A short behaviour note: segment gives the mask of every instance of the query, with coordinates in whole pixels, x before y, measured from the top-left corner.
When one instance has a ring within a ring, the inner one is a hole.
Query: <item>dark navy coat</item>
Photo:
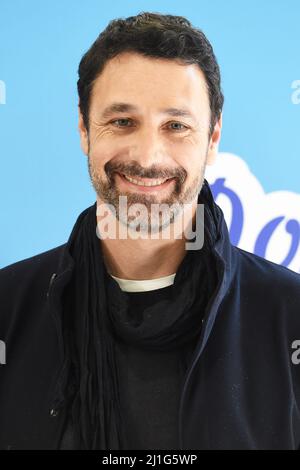
[[[219,236],[214,248],[221,276],[217,291],[207,309],[195,354],[187,372],[181,395],[178,432],[181,449],[300,449],[300,355],[294,347],[300,339],[300,275],[290,270],[234,246],[230,243],[228,230],[221,210],[213,200],[211,192],[207,187],[207,197],[219,215]],[[62,363],[64,348],[61,326],[60,298],[72,274],[72,261],[66,244],[6,267],[0,270],[0,339],[6,343],[6,364],[0,365],[0,449],[58,449],[67,416],[53,408],[52,398],[58,372]]]

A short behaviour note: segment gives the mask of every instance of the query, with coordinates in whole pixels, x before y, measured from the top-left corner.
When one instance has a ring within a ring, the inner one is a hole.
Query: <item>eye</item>
[[[132,120],[128,118],[120,118],[110,122],[110,124],[117,125],[115,126],[123,128],[132,127],[126,124],[131,123],[132,123]],[[184,130],[188,129],[186,128],[188,127],[179,122],[175,121],[173,122],[171,122],[170,125],[173,126],[175,125],[172,130],[179,131]]]
[[[187,129],[187,126],[186,126],[179,122],[172,122],[171,125],[181,126],[181,128],[179,127],[175,128],[177,127],[173,128],[173,130],[178,131]]]
[[[121,118],[117,119],[113,121],[111,121],[111,125],[112,124],[120,122],[118,123],[124,123],[125,121],[125,123],[130,121],[130,119],[126,118]],[[125,125],[120,124],[122,125],[116,126],[119,127],[129,127]]]

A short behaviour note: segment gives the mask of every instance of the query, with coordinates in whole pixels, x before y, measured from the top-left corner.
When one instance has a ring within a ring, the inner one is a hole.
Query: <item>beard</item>
[[[144,171],[136,162],[128,163],[127,164],[122,162],[116,163],[109,161],[104,165],[104,170],[106,177],[103,176],[88,154],[88,168],[89,174],[92,184],[100,202],[112,207],[117,220],[127,228],[136,230],[137,226],[139,227],[139,232],[150,233],[158,233],[173,224],[184,211],[184,206],[193,202],[197,197],[203,185],[206,159],[199,172],[187,188],[183,188],[187,175],[186,170],[182,168],[172,169],[160,169],[156,166]],[[162,190],[165,196],[155,195],[147,193],[119,190],[115,178],[117,173],[123,173],[132,178],[150,178],[157,179],[174,178],[174,182],[171,183],[172,190],[169,190],[170,194],[166,195],[168,191]],[[140,211],[140,204],[146,209],[142,211],[142,217],[137,215]],[[125,196],[126,202],[126,211],[122,205]]]

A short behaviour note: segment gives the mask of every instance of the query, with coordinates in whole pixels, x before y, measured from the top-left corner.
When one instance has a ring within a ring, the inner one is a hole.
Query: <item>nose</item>
[[[159,133],[159,131],[154,129],[145,128],[140,130],[134,134],[132,144],[130,147],[130,159],[137,161],[142,168],[149,168],[153,166],[159,166],[165,161],[166,163],[166,150],[163,141],[163,137]]]

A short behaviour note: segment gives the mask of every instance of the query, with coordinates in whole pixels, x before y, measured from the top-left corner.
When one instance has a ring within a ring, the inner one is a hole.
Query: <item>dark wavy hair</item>
[[[223,107],[224,98],[221,88],[220,70],[212,46],[202,31],[192,26],[190,22],[184,17],[157,13],[142,12],[137,15],[128,17],[124,19],[120,18],[112,20],[102,32],[81,59],[78,70],[79,77],[77,84],[79,99],[79,105],[87,132],[89,128],[89,118],[90,96],[94,81],[101,73],[107,61],[119,54],[126,51],[136,52],[147,57],[170,59],[176,60],[182,64],[197,64],[205,75],[209,98],[211,114],[210,125],[210,135],[212,134],[215,124],[219,118]]]

